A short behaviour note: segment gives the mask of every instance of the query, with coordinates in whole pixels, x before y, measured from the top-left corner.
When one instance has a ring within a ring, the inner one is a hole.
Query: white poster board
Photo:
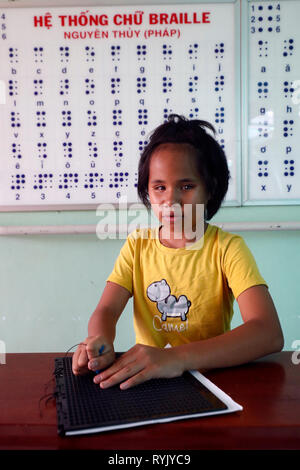
[[[248,6],[248,97],[246,105],[248,109],[248,119],[247,133],[248,147],[245,153],[244,179],[245,183],[244,204],[300,204],[300,138],[300,35],[299,30],[300,4],[299,0],[272,1],[249,1]]]
[[[215,126],[218,140],[226,152],[231,174],[230,185],[226,200],[227,204],[235,205],[240,203],[240,191],[238,146],[240,142],[238,113],[239,105],[239,10],[233,1],[186,5],[100,6],[94,7],[0,8],[0,143],[0,210],[9,211],[90,208],[100,203],[137,202],[137,167],[140,154],[151,131],[172,113],[207,120]]]

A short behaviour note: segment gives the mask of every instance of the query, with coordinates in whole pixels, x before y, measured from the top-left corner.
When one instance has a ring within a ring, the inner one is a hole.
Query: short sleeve
[[[223,270],[227,279],[228,285],[232,291],[235,298],[237,298],[242,292],[251,287],[257,285],[264,285],[268,287],[267,283],[261,275],[253,255],[242,237],[238,236],[234,236],[227,245],[223,257]]]
[[[113,270],[109,276],[106,280],[113,282],[120,285],[124,287],[132,294],[133,292],[133,273],[134,251],[134,244],[135,242],[133,236],[129,235],[126,241],[121,249],[119,254],[114,265]]]

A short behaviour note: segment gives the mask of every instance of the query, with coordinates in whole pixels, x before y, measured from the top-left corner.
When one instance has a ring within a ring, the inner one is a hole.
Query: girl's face
[[[151,156],[149,170],[148,191],[151,204],[153,211],[164,227],[168,227],[171,235],[177,232],[185,233],[184,226],[186,227],[192,223],[192,230],[196,231],[196,223],[204,223],[203,218],[203,212],[209,198],[203,181],[197,170],[196,163],[196,151],[190,144],[166,143],[157,147]]]

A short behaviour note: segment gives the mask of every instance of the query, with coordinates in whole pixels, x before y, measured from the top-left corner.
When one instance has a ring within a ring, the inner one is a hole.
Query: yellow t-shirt
[[[208,226],[203,238],[190,248],[168,248],[159,241],[159,227],[139,229],[129,234],[115,263],[114,268],[107,280],[123,286],[133,295],[134,313],[134,324],[136,335],[136,342],[153,346],[164,347],[168,344],[172,346],[205,339],[219,335],[229,330],[233,312],[233,301],[246,289],[255,285],[267,284],[260,274],[253,256],[243,239],[237,235],[226,232],[212,224]]]

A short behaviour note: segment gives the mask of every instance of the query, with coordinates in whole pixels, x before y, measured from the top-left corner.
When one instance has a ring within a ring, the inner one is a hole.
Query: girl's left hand
[[[101,388],[107,388],[120,383],[120,389],[126,389],[153,378],[168,378],[180,376],[184,371],[183,365],[177,354],[177,348],[167,348],[163,349],[155,347],[137,344],[125,353],[119,358],[108,368],[94,377],[94,382],[100,385]]]

